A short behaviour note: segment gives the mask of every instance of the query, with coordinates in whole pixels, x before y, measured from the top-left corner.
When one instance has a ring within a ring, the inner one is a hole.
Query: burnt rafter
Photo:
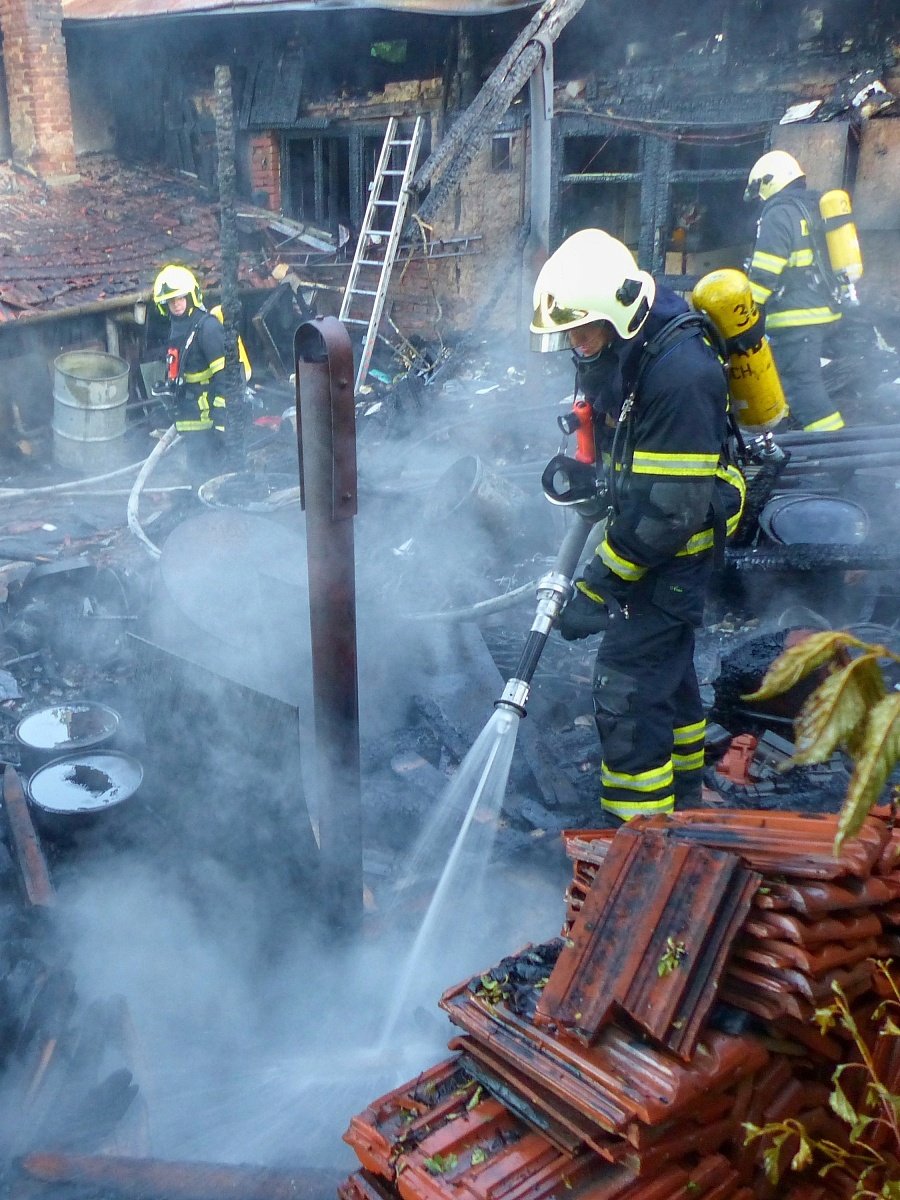
[[[486,81],[472,103],[439,146],[424,163],[413,180],[413,190],[421,195],[429,185],[431,189],[417,210],[420,220],[429,222],[441,208],[518,93],[541,63],[545,51],[542,46],[556,41],[562,31],[583,6],[586,0],[547,0],[515,41]]]

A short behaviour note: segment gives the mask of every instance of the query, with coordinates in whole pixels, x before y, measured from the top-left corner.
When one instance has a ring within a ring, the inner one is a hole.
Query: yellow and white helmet
[[[536,281],[533,297],[534,312],[530,327],[534,347],[544,351],[562,349],[569,343],[563,335],[569,330],[600,320],[608,321],[622,339],[631,340],[645,322],[655,295],[655,282],[650,274],[638,268],[634,257],[624,244],[601,229],[583,229],[570,236],[545,263]]]
[[[773,150],[760,157],[751,169],[743,199],[748,202],[758,199],[765,201],[779,192],[792,181],[804,177],[805,173],[796,159],[785,151]]]
[[[167,302],[181,297],[188,297],[193,308],[202,306],[202,294],[198,281],[191,271],[181,265],[169,264],[161,270],[154,281],[153,290],[153,300],[162,316],[167,315]]]

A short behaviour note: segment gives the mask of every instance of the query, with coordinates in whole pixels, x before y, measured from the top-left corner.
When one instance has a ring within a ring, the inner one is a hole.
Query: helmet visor
[[[538,334],[551,333],[567,330],[592,319],[591,315],[587,309],[569,307],[559,304],[554,296],[544,293],[534,311],[530,328],[532,333]]]
[[[530,335],[530,350],[542,353],[555,352],[571,348],[567,331],[539,333],[532,331]]]

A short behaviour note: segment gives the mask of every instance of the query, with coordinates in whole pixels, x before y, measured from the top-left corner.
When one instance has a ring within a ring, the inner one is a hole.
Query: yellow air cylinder
[[[853,222],[850,197],[845,190],[835,189],[822,194],[819,202],[820,212],[824,222],[827,247],[831,267],[840,278],[854,285],[863,275],[863,262],[856,228]]]
[[[247,351],[242,338],[238,334],[237,344],[239,359],[242,367],[244,382],[249,382],[252,376],[252,368]],[[210,315],[214,316],[224,325],[224,313],[222,305],[216,305],[210,310]]]
[[[741,427],[753,432],[770,430],[788,414],[788,408],[769,343],[764,333],[760,312],[752,296],[748,277],[736,269],[725,268],[710,272],[699,281],[692,293],[692,306],[709,317],[725,342],[728,359],[729,387],[737,421]]]

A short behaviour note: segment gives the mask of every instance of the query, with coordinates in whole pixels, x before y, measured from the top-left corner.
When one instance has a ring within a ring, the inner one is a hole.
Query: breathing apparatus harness
[[[813,286],[824,290],[832,301],[839,307],[847,297],[845,290],[832,265],[826,238],[826,222],[816,206],[815,211],[804,202],[801,192],[783,191],[771,198],[770,205],[787,204],[794,207],[806,224],[814,261],[811,265],[795,269],[805,271]],[[852,216],[848,216],[846,222],[852,222]]]

